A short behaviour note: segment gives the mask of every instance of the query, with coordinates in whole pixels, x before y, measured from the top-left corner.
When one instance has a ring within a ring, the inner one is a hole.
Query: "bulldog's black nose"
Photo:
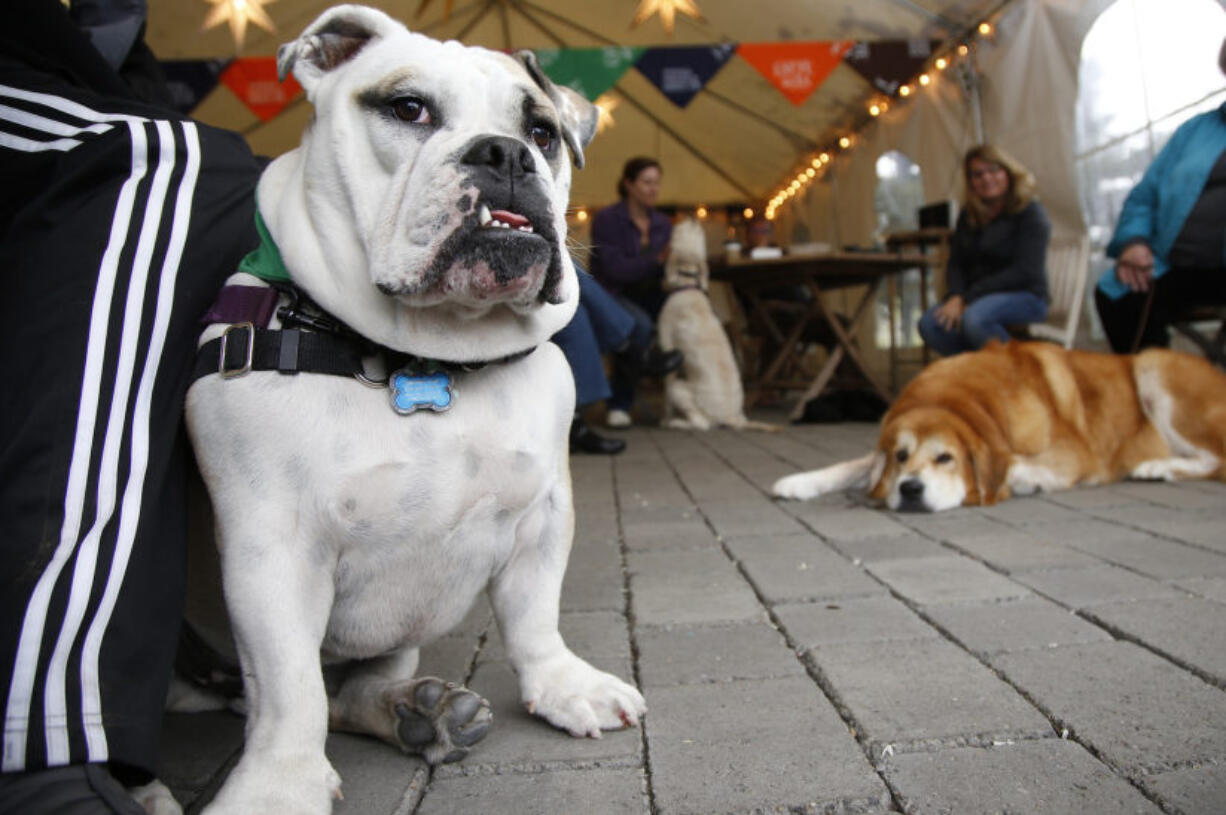
[[[527,145],[512,138],[501,136],[481,137],[469,147],[461,157],[461,164],[484,170],[504,179],[518,178],[536,172],[534,158]]]
[[[924,486],[923,482],[915,478],[909,478],[899,483],[899,489],[901,497],[912,502],[922,496],[924,490]]]

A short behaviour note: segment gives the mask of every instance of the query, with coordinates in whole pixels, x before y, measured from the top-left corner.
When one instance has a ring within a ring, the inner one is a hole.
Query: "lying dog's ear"
[[[979,437],[968,437],[964,435],[962,440],[970,461],[974,476],[974,485],[968,492],[965,501],[966,505],[992,505],[1008,497],[1006,481],[1010,458],[1008,450],[998,449]]]
[[[571,88],[554,84],[545,74],[532,51],[522,50],[514,54],[515,59],[522,64],[536,84],[544,90],[554,104],[560,117],[564,140],[570,150],[575,166],[581,170],[585,163],[583,150],[595,136],[599,115],[598,108]]]
[[[292,72],[310,98],[314,87],[322,76],[348,61],[371,41],[403,28],[400,24],[379,10],[362,6],[342,5],[327,10],[304,30],[297,40],[281,45],[277,53],[278,78],[282,81]]]

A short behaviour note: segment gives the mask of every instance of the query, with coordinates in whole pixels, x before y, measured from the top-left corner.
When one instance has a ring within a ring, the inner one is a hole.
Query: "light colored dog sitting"
[[[666,378],[666,410],[681,413],[666,420],[667,427],[706,430],[722,425],[736,429],[779,430],[774,425],[748,420],[743,411],[744,394],[739,371],[728,338],[708,299],[709,274],[704,233],[700,224],[694,219],[685,219],[674,226],[662,284],[669,294],[657,320],[658,345],[666,351],[677,349],[684,353],[683,367]]]
[[[646,709],[639,691],[570,652],[558,632],[560,589],[575,526],[566,442],[574,405],[573,377],[561,351],[547,341],[574,313],[579,289],[564,241],[572,158],[578,167],[595,128],[595,108],[543,76],[530,53],[513,56],[419,36],[377,10],[344,5],[326,12],[277,55],[281,72],[294,71],[316,111],[299,147],[272,162],[258,184],[258,208],[267,229],[262,258],[288,274],[276,316],[264,331],[237,317],[221,318],[202,336],[208,365],[188,392],[187,414],[192,440],[215,512],[221,575],[243,677],[248,718],[244,751],[207,813],[328,813],[341,782],[323,752],[328,727],[368,733],[433,762],[459,760],[490,725],[488,704],[476,694],[433,678],[414,678],[420,648],[459,624],[480,592],[486,589],[526,708],[575,737],[636,724]],[[312,343],[341,349],[341,371],[300,367]],[[247,300],[278,276],[238,274],[227,285]],[[335,692],[326,692],[320,659],[352,666]]]

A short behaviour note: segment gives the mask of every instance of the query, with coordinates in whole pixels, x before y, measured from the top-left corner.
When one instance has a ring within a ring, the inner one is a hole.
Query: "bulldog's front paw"
[[[394,706],[397,719],[396,736],[402,748],[411,753],[418,754],[430,765],[453,762],[465,758],[471,747],[486,735],[492,722],[492,715],[487,700],[466,688],[432,677],[422,677],[412,682],[401,701]]]
[[[646,709],[645,699],[637,689],[609,673],[598,670],[572,654],[521,671],[522,699],[529,712],[542,717],[556,727],[567,731],[573,736],[599,738],[602,731],[637,726]]]
[[[214,799],[203,811],[203,815],[252,815],[256,813],[276,813],[280,815],[329,815],[332,810],[332,800],[341,798],[341,779],[322,753],[276,754],[254,751],[249,747]]]

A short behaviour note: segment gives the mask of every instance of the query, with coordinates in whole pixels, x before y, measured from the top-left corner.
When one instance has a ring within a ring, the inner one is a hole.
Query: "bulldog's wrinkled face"
[[[313,209],[344,208],[332,222],[351,226],[355,234],[335,238],[356,243],[364,255],[371,283],[383,294],[413,308],[445,307],[474,318],[501,304],[521,314],[545,303],[561,303],[563,279],[570,269],[564,243],[571,157],[581,164],[589,115],[594,125],[594,109],[548,83],[529,56],[519,58],[411,33],[390,20],[350,14],[308,31],[279,55],[283,70],[293,67],[317,111],[304,145],[309,172],[306,195],[318,197]]]
[[[891,510],[935,512],[960,506],[968,499],[968,485],[974,485],[974,466],[964,444],[955,430],[937,411],[909,411],[889,421],[880,433],[878,453],[883,464],[880,476],[869,492],[872,496],[885,501]]]

